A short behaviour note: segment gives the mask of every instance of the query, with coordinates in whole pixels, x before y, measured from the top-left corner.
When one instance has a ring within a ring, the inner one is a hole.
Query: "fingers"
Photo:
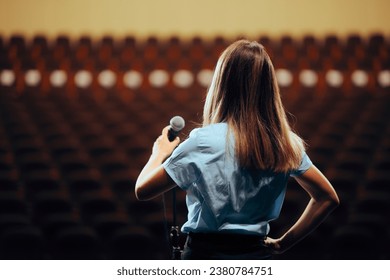
[[[177,145],[175,146],[178,146],[180,142],[180,138],[178,136],[171,142]]]
[[[161,134],[155,141],[155,143],[157,143],[161,142],[161,141],[163,137]]]
[[[169,125],[165,127],[164,127],[162,131],[162,135],[160,136],[168,138],[169,129],[172,127]],[[177,136],[173,141],[169,141],[173,144],[176,144],[176,147],[180,142],[180,138]]]
[[[272,254],[278,254],[282,253],[280,246],[277,239],[272,239],[274,238],[267,237],[263,242],[263,244],[262,245],[268,249]]]
[[[160,135],[155,141],[156,144],[160,143],[164,139],[173,144],[175,144],[175,146],[178,146],[180,143],[180,137],[177,136],[173,141],[169,141],[168,138],[163,135]]]
[[[168,133],[168,132],[171,127],[169,124],[168,126],[164,127],[162,131],[162,135],[166,135],[167,137]]]
[[[180,144],[180,137],[177,136],[173,141],[169,141],[168,136],[169,130],[171,126],[169,125],[165,127],[164,127],[161,135],[157,137],[154,143],[156,145],[166,145],[176,147]]]

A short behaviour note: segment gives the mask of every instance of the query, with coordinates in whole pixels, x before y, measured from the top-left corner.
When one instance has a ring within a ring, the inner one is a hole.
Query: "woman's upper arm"
[[[307,171],[302,174],[298,176],[294,177],[297,181],[313,199],[320,201],[321,200],[332,200],[335,204],[339,204],[339,200],[335,190],[327,178],[323,175],[321,171],[316,168],[313,164]]]

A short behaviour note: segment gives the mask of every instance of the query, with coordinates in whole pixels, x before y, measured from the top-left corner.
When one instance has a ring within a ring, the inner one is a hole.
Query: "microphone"
[[[170,125],[171,127],[168,132],[168,140],[172,142],[178,135],[185,125],[185,123],[184,119],[180,116],[174,116],[170,121]]]
[[[179,259],[182,257],[180,257],[182,252],[179,243],[179,230],[177,225],[176,227],[176,192],[174,188],[172,191],[172,196],[173,220],[173,224],[171,227],[170,235],[172,250],[172,259]],[[180,116],[174,116],[170,121],[170,128],[168,131],[168,139],[171,143],[173,141],[184,127],[185,123],[184,119]]]

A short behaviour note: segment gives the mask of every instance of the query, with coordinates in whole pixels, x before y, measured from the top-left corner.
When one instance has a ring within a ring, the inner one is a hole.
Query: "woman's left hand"
[[[268,237],[263,242],[264,247],[268,248],[271,254],[280,254],[284,252],[286,250],[282,248],[280,243],[280,239],[275,239]]]

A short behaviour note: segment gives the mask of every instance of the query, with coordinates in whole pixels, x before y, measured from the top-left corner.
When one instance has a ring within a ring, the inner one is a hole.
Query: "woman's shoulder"
[[[216,136],[220,134],[220,133],[224,133],[227,131],[227,127],[228,127],[226,123],[214,123],[216,124],[212,124],[205,126],[197,128],[191,131],[190,136],[206,135],[210,135],[211,134]]]
[[[218,124],[213,124],[202,127],[195,129],[190,133],[189,140],[194,143],[196,143],[197,147],[202,151],[216,151],[225,148],[226,143],[227,127],[227,123],[216,123]]]
[[[196,128],[192,130],[189,136],[190,139],[196,139],[197,141],[210,143],[216,141],[220,141],[221,138],[226,139],[226,135],[228,127],[226,123],[215,123],[217,124],[212,124],[202,127]]]

